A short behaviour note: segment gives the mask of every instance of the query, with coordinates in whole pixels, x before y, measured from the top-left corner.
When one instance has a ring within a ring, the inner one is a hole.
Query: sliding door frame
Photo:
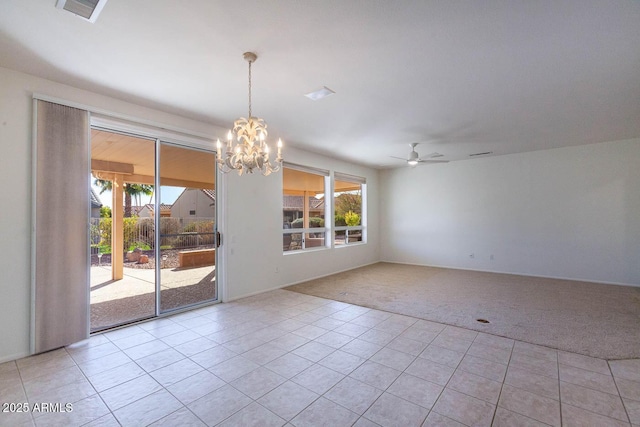
[[[219,268],[218,260],[219,248],[216,248],[215,255],[215,298],[175,308],[168,309],[163,311],[161,296],[162,276],[160,268],[156,268],[156,312],[158,317],[170,315],[183,311],[187,311],[195,307],[204,306],[210,304],[214,304],[222,301],[219,284],[220,280],[219,272],[225,268]],[[156,167],[154,201],[157,207],[156,211],[160,213],[159,206],[161,206],[162,190],[161,180],[162,176],[161,157],[161,149],[162,145],[176,147],[187,150],[199,151],[210,154],[216,155],[216,152],[200,147],[193,147],[182,143],[170,142],[159,137],[156,141]],[[218,241],[218,220],[219,216],[218,189],[218,184],[221,173],[218,173],[218,165],[214,160],[213,165],[215,199],[216,197],[214,216],[214,243],[217,247]],[[160,242],[161,238],[160,215],[156,215],[154,221],[155,227],[155,242]],[[161,260],[160,245],[159,243],[155,245],[154,254],[156,260]]]
[[[155,186],[159,190],[159,149],[161,143],[169,143],[187,148],[200,150],[216,154],[215,137],[211,134],[196,132],[190,130],[91,106],[39,93],[33,93],[34,107],[38,100],[45,101],[69,107],[85,110],[89,116],[89,138],[92,129],[98,129],[118,133],[126,134],[155,141],[155,153],[156,169]],[[160,309],[160,271],[158,267],[155,273],[156,279],[155,318],[159,318],[190,310],[197,307],[215,304],[226,300],[225,271],[225,258],[223,249],[219,246],[216,251],[216,300],[210,300],[162,313]],[[214,232],[223,232],[226,222],[225,193],[225,179],[215,164],[216,218]],[[35,294],[32,289],[31,303],[31,353],[35,353]],[[35,194],[32,194],[32,215],[35,222],[36,203]],[[36,246],[32,239],[31,257],[34,265]],[[35,268],[31,269],[32,288],[35,286]],[[90,259],[88,255],[84,266],[87,270],[87,277],[90,266]],[[160,190],[154,195],[156,206],[159,202]],[[88,336],[90,333],[90,322],[88,317],[86,328]],[[87,310],[90,310],[90,297],[87,291]],[[33,128],[34,136],[37,124],[34,119]],[[156,238],[158,238],[159,227],[155,227]],[[159,253],[159,246],[156,244],[156,258]],[[34,167],[32,173],[34,180],[36,172]],[[87,239],[87,255],[89,252],[89,243]],[[220,128],[220,135],[227,131]],[[88,160],[90,164],[90,146]],[[37,160],[34,154],[33,163]],[[87,288],[89,288],[89,282],[87,278]],[[140,323],[149,319],[141,319]],[[91,211],[89,205],[86,211]]]
[[[216,151],[200,146],[195,146],[182,142],[168,141],[167,138],[152,137],[153,130],[137,133],[134,126],[128,125],[124,131],[115,122],[111,125],[105,124],[103,119],[98,119],[96,125],[90,116],[90,131],[94,129],[102,131],[125,135],[154,142],[154,199],[157,215],[154,215],[154,242],[161,242],[160,229],[160,222],[161,218],[159,206],[161,205],[161,178],[162,174],[161,163],[161,148],[163,144],[184,149],[204,152],[216,155]],[[107,328],[96,332],[96,333],[156,318],[164,317],[192,309],[197,307],[215,304],[222,301],[220,287],[220,271],[225,269],[220,267],[219,260],[219,251],[216,249],[215,280],[215,298],[169,310],[162,311],[161,304],[162,283],[161,264],[157,261],[154,273],[155,281],[155,296],[154,301],[155,315],[150,318],[136,319],[121,325],[115,325],[111,328]],[[217,245],[217,237],[219,212],[218,193],[220,173],[218,171],[217,163],[213,163],[215,184],[216,204],[215,214],[216,218],[214,231]],[[156,244],[154,248],[154,256],[156,260],[161,260],[160,245]]]

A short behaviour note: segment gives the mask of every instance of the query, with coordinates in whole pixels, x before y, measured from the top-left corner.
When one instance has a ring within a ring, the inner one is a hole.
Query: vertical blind
[[[88,280],[89,276],[88,257],[89,187],[89,113],[83,110],[36,99],[34,103],[35,124],[34,129],[34,208],[33,263],[32,353],[38,353],[61,347],[88,338]]]

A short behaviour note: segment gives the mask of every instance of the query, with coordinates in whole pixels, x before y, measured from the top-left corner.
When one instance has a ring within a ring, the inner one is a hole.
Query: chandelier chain
[[[252,112],[251,93],[252,88],[251,79],[251,70],[252,62],[254,61],[249,60],[248,84],[248,99],[249,111],[248,118],[252,118]]]

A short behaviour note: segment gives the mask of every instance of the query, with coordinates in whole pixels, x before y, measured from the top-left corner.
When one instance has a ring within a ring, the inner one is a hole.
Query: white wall
[[[31,226],[31,152],[32,96],[34,92],[149,121],[187,130],[194,133],[225,137],[226,130],[195,121],[9,70],[0,67],[0,137],[2,154],[0,158],[0,178],[5,184],[0,187],[0,200],[2,211],[0,219],[0,362],[26,356],[29,350]],[[238,177],[234,175],[225,176],[229,186],[224,202],[228,207],[229,218],[227,222],[224,250],[228,264],[226,279],[230,299],[341,270],[352,268],[379,260],[377,241],[377,171],[352,165],[288,147],[284,153],[287,160],[318,167],[331,168],[336,167],[339,171],[367,176],[370,183],[370,229],[368,245],[283,257],[281,242],[281,174],[266,178],[259,176]],[[248,259],[253,261],[248,269],[243,262]],[[279,267],[276,274],[274,265]]]
[[[564,278],[613,283],[640,285],[640,139],[628,140],[430,165],[384,171],[381,175],[381,257],[385,261]]]
[[[227,269],[234,277],[229,279],[229,300],[238,297],[303,281],[312,277],[318,277],[379,261],[379,255],[378,171],[308,152],[286,147],[286,160],[293,163],[365,177],[367,181],[368,243],[328,249],[282,254],[282,174],[272,175],[266,178],[259,175],[238,177],[235,173],[224,176],[228,183],[227,208],[228,231],[224,248],[228,262]]]

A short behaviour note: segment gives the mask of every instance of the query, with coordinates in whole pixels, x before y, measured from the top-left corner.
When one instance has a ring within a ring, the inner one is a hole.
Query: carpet
[[[610,359],[640,358],[640,288],[564,280],[388,263],[378,263],[287,287],[288,290],[470,329],[599,358]],[[485,319],[491,323],[480,323],[476,319]]]

